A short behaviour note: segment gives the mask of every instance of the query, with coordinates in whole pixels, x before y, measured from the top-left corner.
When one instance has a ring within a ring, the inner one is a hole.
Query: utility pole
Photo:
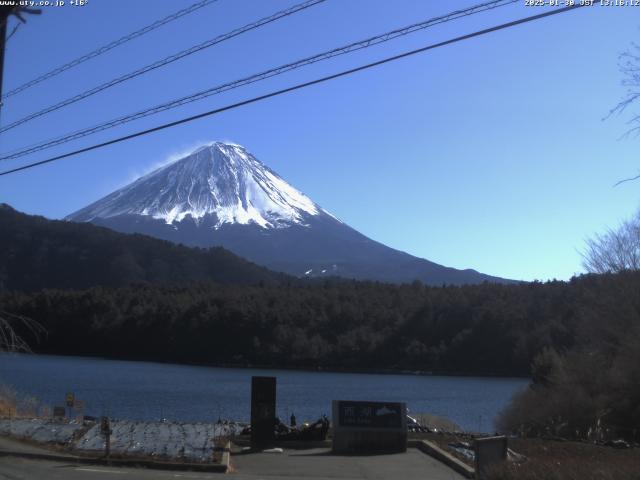
[[[5,47],[7,26],[9,16],[12,12],[15,7],[11,6],[2,6],[0,12],[0,110],[3,103],[1,99],[2,95],[4,60]]]
[[[21,13],[34,14],[40,15],[42,11],[39,9],[34,9],[12,5],[4,5],[0,7],[0,112],[3,105],[2,97],[3,87],[4,62],[6,38],[7,26],[9,18],[12,14],[23,23],[27,21],[22,17]]]

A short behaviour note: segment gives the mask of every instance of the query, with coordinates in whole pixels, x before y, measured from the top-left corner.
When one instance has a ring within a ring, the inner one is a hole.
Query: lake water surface
[[[514,393],[526,387],[526,379],[334,373],[275,370],[204,367],[144,362],[120,361],[95,358],[13,354],[0,354],[0,381],[21,393],[35,396],[48,406],[63,405],[65,393],[71,391],[85,402],[87,415],[108,415],[116,418],[142,420],[214,421],[220,418],[248,422],[250,414],[250,384],[252,375],[276,376],[278,415],[285,420],[294,412],[299,421],[317,419],[321,414],[331,414],[331,400],[405,401],[411,413],[425,412],[449,418],[467,430],[489,432],[494,429],[493,421],[500,410],[507,404]]]

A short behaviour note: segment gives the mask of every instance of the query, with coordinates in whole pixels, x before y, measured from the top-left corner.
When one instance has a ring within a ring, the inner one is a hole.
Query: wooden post
[[[110,438],[112,431],[110,427],[110,420],[106,415],[101,418],[101,432],[105,437],[105,458],[109,458],[110,454]]]

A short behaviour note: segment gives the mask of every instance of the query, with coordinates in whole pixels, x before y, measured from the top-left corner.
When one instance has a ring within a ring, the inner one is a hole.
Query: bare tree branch
[[[31,348],[24,338],[16,332],[16,327],[20,326],[30,335],[37,340],[47,331],[38,322],[23,316],[17,315],[1,310],[0,311],[0,351],[20,352],[30,352]]]
[[[620,55],[618,65],[620,71],[623,75],[622,85],[627,88],[627,92],[623,98],[609,113],[605,119],[614,114],[619,114],[623,112],[640,97],[640,44],[632,43],[630,49]],[[636,115],[630,120],[633,122],[640,122],[640,116]]]
[[[609,119],[612,115],[619,115],[626,111],[629,107],[637,103],[640,98],[640,45],[634,42],[632,42],[628,50],[619,55],[618,62],[618,67],[623,76],[621,83],[623,87],[626,87],[626,93],[616,106],[610,110],[603,120]],[[633,114],[631,118],[627,123],[630,127],[619,139],[627,139],[632,136],[635,138],[640,136],[640,114]],[[615,183],[614,187],[624,183],[634,181],[640,179],[640,174],[633,177],[621,180]]]
[[[586,240],[586,249],[581,254],[583,258],[583,266],[589,273],[608,273],[640,269],[640,210],[629,220],[624,222],[616,229],[610,229],[601,235],[597,234],[592,238]]]
[[[640,172],[638,175],[625,179],[619,181],[614,184],[614,187],[616,187],[621,184],[627,182],[634,181],[638,179],[640,179]]]

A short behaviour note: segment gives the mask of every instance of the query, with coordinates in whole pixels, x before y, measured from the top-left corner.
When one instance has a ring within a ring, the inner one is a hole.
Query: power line
[[[411,56],[444,46],[537,20],[586,6],[586,4],[578,4],[551,10],[546,12],[512,21],[433,44],[386,58],[314,80],[302,83],[266,94],[178,120],[104,142],[12,169],[0,172],[1,176],[32,168],[66,158],[145,135],[202,118],[220,113],[270,98],[342,77]]]
[[[152,107],[91,127],[15,151],[1,154],[0,160],[6,160],[13,159],[50,148],[142,118],[164,111],[179,107],[205,98],[280,75],[292,70],[382,43],[443,23],[517,2],[521,0],[494,0],[456,11],[397,29],[308,57],[214,87]]]
[[[58,75],[63,72],[113,49],[160,27],[206,6],[218,1],[219,0],[201,0],[188,7],[178,11],[151,24],[109,43],[58,67],[46,73],[11,90],[1,97],[4,100],[42,82]]]
[[[5,42],[5,43],[9,41],[17,31],[21,25],[21,23],[16,23],[11,32],[7,35]]]
[[[124,75],[116,78],[34,113],[28,115],[5,126],[0,128],[0,133],[7,131],[29,121],[89,97],[114,86],[179,60],[200,51],[245,33],[289,16],[326,1],[327,0],[306,0],[306,1],[231,31],[172,55]]]

